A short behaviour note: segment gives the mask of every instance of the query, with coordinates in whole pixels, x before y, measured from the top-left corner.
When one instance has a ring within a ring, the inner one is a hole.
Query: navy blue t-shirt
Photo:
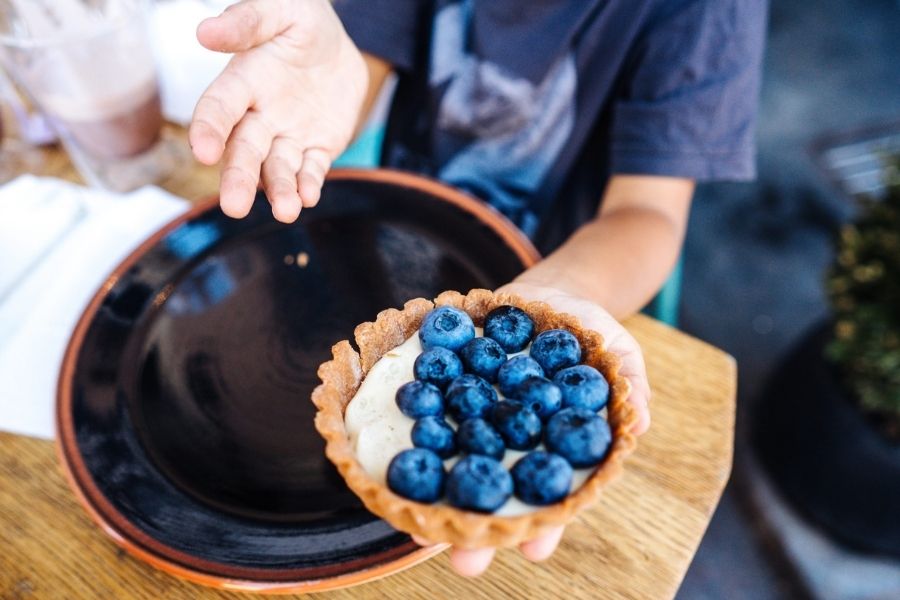
[[[334,0],[349,35],[362,50],[391,62],[399,77],[387,127],[382,164],[434,176],[484,199],[510,218],[546,252],[558,246],[578,226],[594,216],[607,181],[611,174],[647,174],[685,177],[699,181],[751,179],[755,171],[755,129],[767,3],[762,0]]]

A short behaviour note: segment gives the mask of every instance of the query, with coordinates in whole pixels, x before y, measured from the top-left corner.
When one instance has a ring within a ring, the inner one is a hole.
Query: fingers
[[[298,218],[302,205],[298,190],[298,172],[303,161],[303,149],[294,142],[286,138],[276,138],[272,144],[271,150],[262,167],[262,180],[269,200],[272,206],[273,215],[278,220],[290,224]]]
[[[199,24],[197,31],[197,38],[202,45],[211,50],[230,53],[248,50],[269,41],[290,27],[292,12],[292,3],[278,0],[245,0],[227,8],[221,15],[206,19]]]
[[[638,419],[632,429],[632,432],[636,435],[642,435],[649,429],[651,422],[649,403],[651,395],[650,387],[645,374],[644,375],[632,376],[625,375],[633,387],[629,396],[629,401],[637,411],[638,415]],[[641,361],[641,372],[645,373],[643,366],[643,358],[639,357]]]
[[[248,114],[234,130],[228,141],[224,156],[224,161],[220,179],[220,205],[225,214],[234,218],[242,218],[248,214],[254,200],[260,175],[261,165],[269,153],[272,142],[272,134],[259,117],[254,114]]]
[[[203,164],[211,165],[219,161],[225,149],[225,145],[235,126],[247,112],[252,103],[252,91],[243,78],[237,73],[238,65],[232,60],[224,72],[211,84],[198,101],[194,111],[189,131],[189,141],[195,157]]]
[[[564,526],[559,526],[539,538],[524,543],[520,545],[520,549],[525,556],[530,560],[535,561],[543,561],[550,557],[556,549],[561,539],[564,530]]]
[[[450,560],[453,567],[460,575],[472,577],[480,575],[489,567],[495,554],[495,548],[485,548],[473,550],[454,549],[450,552]],[[539,538],[521,544],[520,549],[529,560],[536,561],[542,561],[550,557],[556,549],[564,531],[564,527],[560,525]]]
[[[652,397],[643,354],[636,340],[623,328],[617,342],[617,350],[621,351],[622,360],[621,375],[627,379],[631,389],[628,396],[628,401],[636,410],[638,418],[632,429],[634,435],[642,435],[649,429],[651,421],[649,404]]]
[[[473,550],[454,549],[450,552],[450,562],[454,569],[461,575],[471,577],[481,575],[490,565],[495,553],[495,548],[485,548]]]
[[[487,570],[491,563],[495,554],[495,548],[485,548],[473,550],[468,550],[453,548],[450,553],[450,562],[455,571],[461,575],[469,577],[474,577],[480,575]],[[428,540],[414,535],[411,537],[419,546],[428,546],[434,544]]]
[[[492,548],[469,550],[454,548],[450,554],[450,561],[452,566],[460,575],[474,577],[483,574],[490,565],[494,557],[496,550]],[[551,530],[539,538],[521,544],[520,549],[529,560],[536,561],[543,561],[550,557],[556,549],[561,539],[564,529],[562,525]],[[427,546],[433,543],[417,536],[412,536],[414,541],[421,546]]]
[[[330,156],[325,150],[318,148],[310,148],[304,152],[302,165],[297,177],[297,188],[304,207],[313,207],[318,203],[325,177],[331,164]]]
[[[649,429],[650,423],[649,403],[651,394],[644,358],[640,346],[634,338],[620,323],[604,310],[595,304],[587,311],[582,320],[587,326],[600,332],[604,337],[606,349],[612,351],[620,356],[622,360],[620,374],[628,380],[630,388],[628,399],[637,412],[637,419],[632,429],[633,434],[641,435]]]

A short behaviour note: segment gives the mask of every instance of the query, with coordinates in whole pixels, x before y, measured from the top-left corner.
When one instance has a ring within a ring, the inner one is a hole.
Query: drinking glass
[[[43,155],[37,147],[55,141],[56,137],[39,114],[30,113],[21,100],[1,68],[0,69],[0,185],[20,175],[39,171],[44,165]]]
[[[156,70],[146,27],[148,4],[143,0],[0,0],[0,61],[20,88],[45,115],[56,130],[75,166],[90,184],[117,191],[126,191],[163,178],[184,162],[186,151],[161,135],[163,123]]]

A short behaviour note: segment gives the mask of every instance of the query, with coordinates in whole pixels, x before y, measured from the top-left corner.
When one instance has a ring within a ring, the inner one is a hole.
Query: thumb
[[[632,385],[632,390],[628,400],[633,405],[637,412],[638,418],[632,429],[632,433],[638,436],[643,435],[649,429],[651,422],[649,403],[651,394],[649,386],[645,379],[640,379],[636,384],[634,379],[631,379]]]
[[[214,51],[230,53],[248,50],[269,41],[290,27],[290,3],[277,0],[244,0],[236,4],[230,6],[219,16],[206,19],[199,24],[197,31],[198,41],[205,47]]]

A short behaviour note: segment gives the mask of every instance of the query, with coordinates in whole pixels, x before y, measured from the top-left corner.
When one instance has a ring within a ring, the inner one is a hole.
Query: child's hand
[[[454,548],[450,552],[451,566],[461,575],[472,577],[482,574],[490,565],[496,552],[496,548],[484,548],[473,550],[466,550]],[[520,544],[519,549],[526,558],[535,562],[543,561],[551,556],[557,547],[564,531],[564,527],[560,526],[553,529],[548,533],[539,538]],[[422,546],[432,545],[432,542],[413,536],[414,541]]]
[[[641,435],[646,432],[650,424],[649,402],[651,394],[642,352],[636,341],[622,325],[598,304],[555,288],[522,282],[511,282],[496,291],[515,294],[527,300],[547,302],[556,311],[570,314],[578,318],[583,327],[599,332],[603,336],[606,350],[617,354],[622,362],[620,373],[631,383],[631,390],[628,400],[636,410],[639,417],[633,430],[636,435]]]
[[[222,15],[202,21],[197,32],[200,43],[212,50],[235,53],[229,64],[198,101],[188,133],[195,158],[206,165],[221,161],[220,203],[225,214],[237,218],[247,216],[261,176],[276,219],[285,222],[294,222],[302,208],[317,204],[323,180],[332,162],[350,143],[368,85],[368,73],[362,57],[342,27],[328,0],[245,0],[227,9]]]
[[[641,436],[648,428],[650,423],[649,407],[650,391],[642,353],[637,343],[624,327],[597,304],[550,287],[539,286],[523,283],[511,283],[496,290],[518,295],[527,300],[546,302],[558,311],[571,314],[579,318],[583,326],[599,332],[603,335],[607,349],[619,355],[622,360],[621,374],[632,384],[629,400],[638,411],[639,419],[633,432]],[[489,566],[495,553],[495,548],[485,548],[474,550],[466,550],[453,548],[450,555],[451,564],[458,573],[468,576],[481,575]],[[563,527],[558,527],[541,537],[521,544],[519,549],[529,560],[538,561],[548,558],[555,550],[563,533]],[[429,541],[415,538],[420,545],[428,545]]]

